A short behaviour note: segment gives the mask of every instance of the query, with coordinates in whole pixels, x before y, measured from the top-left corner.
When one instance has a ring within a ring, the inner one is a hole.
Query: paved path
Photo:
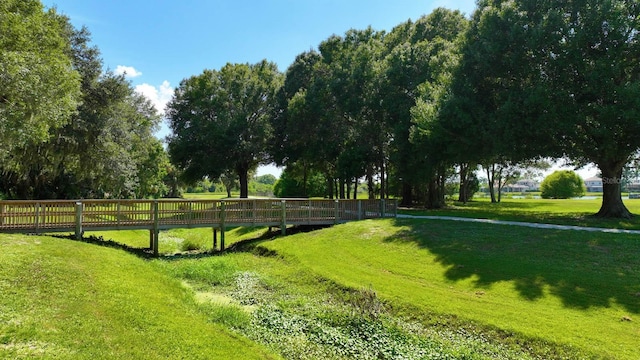
[[[416,216],[412,215],[398,214],[397,218],[418,219],[443,220],[469,222],[483,223],[503,225],[519,226],[545,229],[566,230],[590,231],[593,232],[618,233],[627,234],[640,234],[640,230],[634,230],[614,229],[606,228],[586,227],[563,225],[536,223],[512,221],[508,221],[485,219],[465,218],[461,217],[439,216]]]

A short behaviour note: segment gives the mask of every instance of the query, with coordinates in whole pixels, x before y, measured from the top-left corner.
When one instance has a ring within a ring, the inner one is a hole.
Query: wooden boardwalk
[[[0,201],[0,232],[29,233],[37,234],[59,232],[70,232],[80,239],[84,231],[146,229],[150,230],[150,247],[154,254],[158,254],[158,231],[174,228],[187,228],[208,227],[213,228],[214,248],[217,242],[217,229],[221,232],[220,248],[224,249],[224,228],[244,226],[262,226],[279,227],[284,234],[288,225],[328,225],[370,218],[396,217],[397,213],[397,203],[393,200],[322,200],[296,199],[246,199],[200,200],[66,200]]]

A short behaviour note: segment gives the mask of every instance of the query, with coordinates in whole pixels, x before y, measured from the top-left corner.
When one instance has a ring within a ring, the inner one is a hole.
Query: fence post
[[[158,200],[154,200],[152,207],[153,207],[153,256],[156,257],[159,255],[159,205]]]
[[[83,209],[83,203],[81,202],[76,202],[75,207],[75,238],[78,240],[82,239],[83,231],[82,227]]]
[[[380,211],[381,218],[385,218],[386,216],[386,203],[384,198],[381,198],[381,213]]]
[[[360,200],[358,200],[357,203],[357,218],[358,220],[362,220],[364,216],[363,215],[362,201]]]
[[[39,203],[36,202],[34,206],[35,215],[34,216],[34,230],[36,234],[38,233],[39,223]]]
[[[119,200],[116,204],[117,212],[116,219],[116,223],[117,229],[120,229],[121,213],[121,203]]]
[[[334,224],[338,224],[340,216],[339,215],[339,201],[337,198],[335,201],[335,209],[334,220]]]
[[[221,212],[220,217],[220,229],[221,233],[220,240],[220,251],[223,251],[225,246],[225,217],[226,217],[225,213],[225,209],[226,205],[224,200],[222,200],[221,203],[220,208]]]
[[[397,197],[394,201],[394,218],[397,218],[398,212],[398,201]]]
[[[281,200],[281,233],[282,235],[286,235],[286,200],[282,199],[284,200]]]

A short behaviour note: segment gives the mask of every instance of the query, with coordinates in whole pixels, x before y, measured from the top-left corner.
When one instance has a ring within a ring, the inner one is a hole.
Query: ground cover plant
[[[589,233],[505,227],[493,225],[411,220],[381,220],[353,223],[302,236],[296,235],[261,245],[312,270],[319,275],[350,288],[369,286],[376,291],[380,298],[408,311],[411,316],[423,314],[447,314],[456,319],[489,326],[517,335],[513,341],[522,344],[543,358],[562,358],[564,352],[547,343],[562,344],[588,353],[565,355],[570,358],[581,357],[632,359],[636,357],[640,327],[637,320],[640,310],[639,240],[632,235]],[[426,322],[443,322],[438,315]]]
[[[605,219],[592,216],[599,210],[601,199],[535,199],[505,198],[499,203],[492,203],[486,198],[475,199],[467,203],[451,202],[443,209],[401,209],[398,213],[415,215],[453,216],[460,217],[477,218],[498,220],[519,221],[568,225],[625,229],[640,229],[640,216],[629,219]],[[640,214],[640,200],[632,199],[623,201],[627,207],[633,214]]]

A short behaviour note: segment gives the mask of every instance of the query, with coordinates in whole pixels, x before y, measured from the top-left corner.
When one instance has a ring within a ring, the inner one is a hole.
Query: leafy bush
[[[586,189],[583,179],[573,171],[569,170],[558,170],[546,177],[541,184],[540,189],[542,198],[549,199],[549,198],[564,199],[583,196],[586,190]]]
[[[326,191],[326,184],[327,182],[323,174],[312,170],[307,175],[306,187],[304,183],[304,175],[300,173],[302,170],[294,167],[287,167],[283,172],[280,178],[275,184],[274,189],[274,193],[276,197],[321,197],[325,195]]]

